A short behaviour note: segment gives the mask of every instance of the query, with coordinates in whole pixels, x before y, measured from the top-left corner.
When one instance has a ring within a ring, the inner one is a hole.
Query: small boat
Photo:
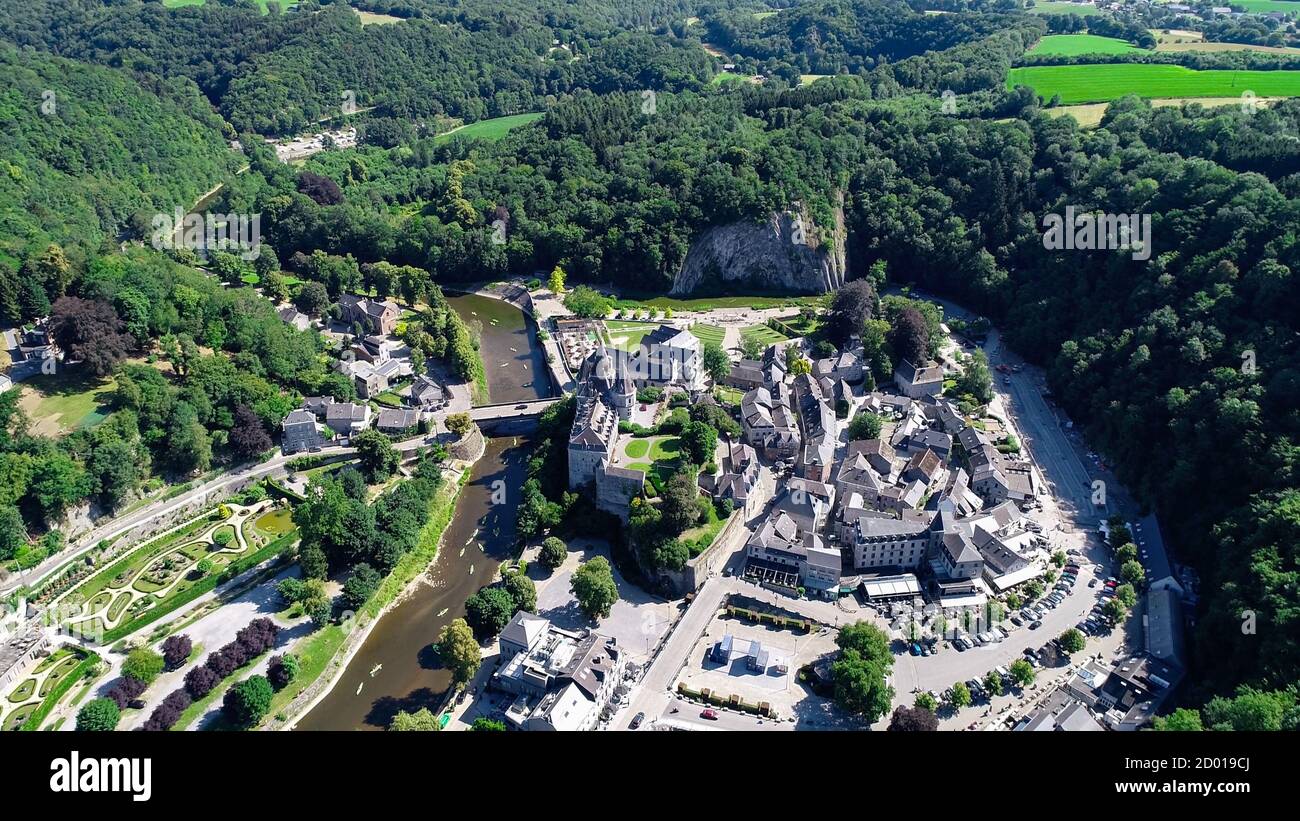
[[[472,563],[469,570],[469,575],[473,575],[475,568],[475,567]]]
[[[465,547],[462,547],[459,554],[462,558],[464,556],[466,549]]]
[[[369,675],[373,678],[382,668],[382,663],[375,665],[371,670]]]
[[[362,691],[363,685],[364,687],[364,682],[360,683],[358,687],[355,694],[359,696]]]
[[[443,608],[437,615],[439,618],[445,615],[449,612],[449,608]]]

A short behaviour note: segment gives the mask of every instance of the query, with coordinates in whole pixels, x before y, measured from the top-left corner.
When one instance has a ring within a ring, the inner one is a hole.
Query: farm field
[[[1058,55],[1069,56],[1085,54],[1121,54],[1140,50],[1129,42],[1115,38],[1105,37],[1088,34],[1071,34],[1067,35],[1046,35],[1027,52],[1027,56],[1046,55]]]
[[[1031,13],[1042,14],[1075,14],[1083,16],[1094,16],[1100,14],[1095,5],[1052,1],[1054,2],[1038,2],[1032,9],[1028,9]]]
[[[475,122],[438,135],[434,139],[435,143],[448,140],[454,137],[459,138],[493,140],[498,140],[505,136],[510,130],[533,122],[541,117],[541,113],[525,113],[494,118]]]
[[[1181,66],[1144,64],[1097,64],[1093,65],[1037,66],[1013,68],[1008,77],[1008,86],[1025,85],[1033,88],[1038,95],[1046,99],[1059,94],[1062,105],[1109,101],[1131,93],[1153,98],[1213,97],[1237,97],[1249,90],[1259,97],[1290,96],[1300,95],[1300,71],[1292,70],[1279,71],[1193,70]]]

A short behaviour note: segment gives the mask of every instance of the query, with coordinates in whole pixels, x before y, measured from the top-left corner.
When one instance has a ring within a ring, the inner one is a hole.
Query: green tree
[[[389,731],[411,731],[422,732],[437,731],[441,729],[439,718],[426,707],[413,712],[401,711],[395,714],[389,726]]]
[[[537,603],[537,591],[533,580],[525,574],[521,572],[507,576],[504,581],[504,587],[511,597],[516,611],[536,612]]]
[[[1025,659],[1017,659],[1008,667],[1012,680],[1022,687],[1032,684],[1036,677],[1036,672],[1033,666]]]
[[[1129,609],[1117,597],[1110,597],[1103,605],[1103,614],[1106,619],[1114,624],[1118,624],[1126,618]]]
[[[448,415],[445,420],[445,425],[449,431],[463,437],[474,425],[472,419],[468,413],[462,412]]]
[[[850,422],[848,428],[849,439],[854,441],[875,439],[879,437],[883,422],[883,418],[874,412],[864,410],[858,413]]]
[[[582,564],[571,577],[570,588],[584,614],[591,619],[607,618],[613,605],[618,600],[619,595],[609,562],[604,556],[596,556]]]
[[[556,265],[553,269],[549,276],[548,283],[548,287],[555,295],[562,295],[565,291],[566,277],[566,273],[560,265]]]
[[[375,429],[367,429],[351,438],[351,444],[356,450],[359,464],[368,481],[375,484],[392,476],[396,471],[401,458],[392,442],[387,436]]]
[[[948,690],[949,702],[957,709],[970,705],[972,701],[972,697],[968,687],[964,682],[957,682]]]
[[[568,293],[564,299],[565,307],[579,317],[597,319],[605,317],[611,309],[611,304],[608,299],[589,286],[581,285]]]
[[[842,650],[838,659],[832,663],[831,669],[834,686],[833,699],[838,708],[852,715],[861,716],[870,722],[875,722],[889,711],[894,691],[885,682],[886,665],[879,660],[864,657],[856,648],[850,647]]]
[[[693,421],[686,424],[681,433],[680,437],[684,452],[694,465],[704,465],[713,461],[718,439],[718,431],[706,422]]]
[[[561,539],[553,536],[545,539],[542,544],[539,559],[544,566],[551,570],[557,569],[565,560],[568,554],[567,547]]]
[[[471,725],[471,731],[480,732],[503,732],[507,730],[506,725],[502,722],[481,716],[475,719]]]
[[[928,692],[923,691],[917,694],[914,700],[914,706],[934,713],[938,707],[938,703],[934,697]]]
[[[471,680],[477,672],[481,664],[481,650],[472,630],[465,619],[457,618],[444,628],[435,646],[439,656],[452,672],[455,681],[462,684]]]
[[[498,634],[510,620],[516,610],[512,596],[503,587],[492,586],[483,588],[469,598],[466,603],[467,621],[474,629],[475,633],[481,636],[492,636]]]
[[[236,684],[226,691],[223,701],[223,714],[233,725],[242,729],[247,729],[257,725],[265,716],[269,710],[274,694],[273,688],[267,678],[261,675],[252,675]]]
[[[147,647],[142,647],[130,651],[122,665],[121,671],[122,675],[133,678],[146,685],[151,684],[162,672],[165,666],[163,656],[157,652]]]
[[[1077,628],[1069,628],[1062,633],[1060,637],[1060,645],[1065,652],[1069,654],[1073,654],[1082,651],[1086,645],[1086,641],[1084,636]]]
[[[728,355],[721,345],[713,341],[708,341],[703,344],[702,357],[703,367],[714,383],[722,383],[730,374],[731,363]]]
[[[1120,569],[1120,577],[1124,582],[1136,587],[1141,586],[1145,579],[1145,571],[1141,563],[1135,560],[1131,560],[1123,563]]]
[[[1124,605],[1125,609],[1131,609],[1137,604],[1137,594],[1132,584],[1120,584],[1115,590],[1115,598]]]
[[[115,702],[108,698],[96,698],[89,702],[79,710],[76,719],[76,730],[80,732],[96,732],[111,731],[115,729],[120,719],[120,711]]]
[[[27,536],[26,527],[17,508],[12,505],[0,505],[0,561],[6,561],[12,559],[27,542]]]
[[[983,677],[983,684],[985,689],[993,696],[998,696],[1002,695],[1004,687],[1001,675],[994,671],[990,671]]]
[[[1167,716],[1157,716],[1153,721],[1153,729],[1157,731],[1204,731],[1200,713],[1196,710],[1185,708],[1178,708]]]
[[[361,562],[354,567],[348,579],[342,587],[342,600],[345,607],[355,612],[361,609],[378,588],[382,580],[381,575],[367,563]]]

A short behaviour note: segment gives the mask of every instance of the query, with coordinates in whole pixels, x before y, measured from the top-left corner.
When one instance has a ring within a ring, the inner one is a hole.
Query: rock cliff
[[[845,234],[842,208],[835,208],[835,224],[829,231],[815,226],[806,210],[799,207],[793,211],[773,214],[762,223],[736,223],[708,228],[693,244],[673,282],[670,295],[686,295],[695,292],[729,293],[739,291],[768,292],[823,293],[841,287],[846,277]]]

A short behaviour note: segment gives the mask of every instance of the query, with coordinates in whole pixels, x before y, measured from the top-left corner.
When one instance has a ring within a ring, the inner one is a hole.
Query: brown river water
[[[443,627],[464,614],[465,600],[493,578],[499,564],[513,552],[515,513],[533,444],[529,436],[490,438],[484,456],[476,463],[462,492],[438,557],[409,595],[381,618],[327,696],[298,722],[297,730],[383,730],[399,710],[437,709],[451,682],[450,672],[439,664],[431,647]],[[481,325],[481,345],[492,403],[522,401],[551,395],[543,357],[522,312],[503,302],[479,296],[450,296],[449,301],[465,319]],[[505,504],[492,504],[494,488],[505,487]]]

